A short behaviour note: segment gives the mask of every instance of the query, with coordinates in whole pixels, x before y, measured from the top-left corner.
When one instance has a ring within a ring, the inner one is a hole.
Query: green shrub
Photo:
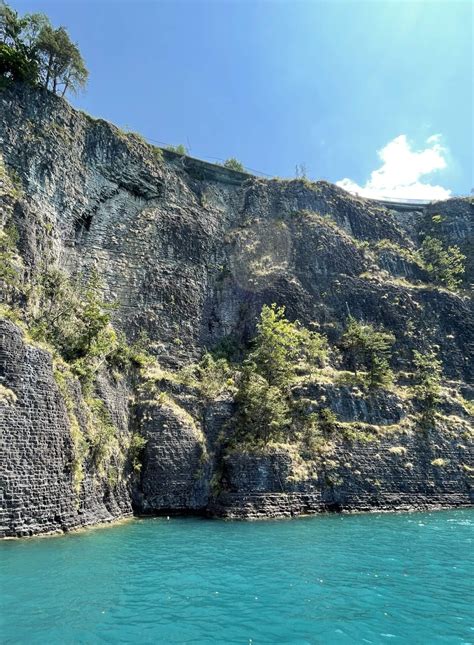
[[[442,285],[449,289],[454,290],[458,289],[462,282],[462,277],[465,271],[465,264],[466,256],[460,250],[458,246],[450,246],[445,248],[441,240],[433,237],[427,236],[424,240],[420,249],[420,253],[425,269],[429,274],[434,283]]]
[[[241,162],[234,158],[228,158],[225,162],[224,160],[223,166],[234,171],[245,172],[245,168]]]
[[[416,384],[414,387],[415,398],[418,402],[421,408],[420,420],[423,427],[428,427],[434,424],[437,409],[440,402],[442,366],[442,362],[438,359],[435,351],[431,349],[423,354],[415,350],[414,355],[415,372],[414,376]]]
[[[156,146],[152,146],[151,149],[152,154],[156,162],[161,163],[163,160],[163,154],[161,148],[160,148]]]
[[[319,421],[319,415],[316,413],[311,413],[305,417],[302,424],[301,441],[304,451],[310,454],[314,454],[321,447],[323,438]]]
[[[15,225],[11,224],[0,231],[0,287],[4,297],[7,302],[11,302],[17,299],[22,292],[23,262],[17,251],[18,233]]]
[[[310,370],[316,366],[321,366],[327,355],[327,339],[316,332],[307,330],[297,322],[290,322],[285,317],[285,308],[272,304],[271,306],[263,305],[257,325],[257,333],[253,343],[253,348],[248,357],[248,361],[256,366],[257,372],[267,380],[270,385],[285,388],[289,386],[300,364]]]
[[[225,358],[221,358],[215,359],[210,353],[206,353],[197,366],[195,371],[195,375],[198,380],[200,389],[203,395],[208,399],[214,399],[226,389],[233,386],[233,371],[228,362]]]
[[[384,330],[376,330],[372,324],[359,322],[350,315],[345,330],[341,338],[341,346],[345,351],[352,370],[357,374],[358,370],[362,367],[367,368],[367,382],[370,387],[376,387],[390,384],[394,378],[389,364],[390,348],[396,340],[393,334]]]
[[[91,444],[91,456],[94,464],[99,474],[104,475],[107,471],[113,456],[118,457],[120,452],[120,448],[118,440],[118,430],[112,420],[110,413],[105,404],[102,400],[96,397],[87,397],[85,401],[90,412],[89,427],[89,433]]]
[[[72,442],[72,460],[71,465],[73,484],[76,495],[79,495],[84,477],[84,462],[89,455],[89,444],[81,429],[76,413],[72,389],[73,378],[69,371],[62,366],[56,366],[54,370],[54,379],[61,393],[68,417],[70,434]]]
[[[175,146],[171,145],[167,146],[167,148],[166,149],[170,151],[178,154],[183,156],[187,156],[189,152],[187,148],[187,147],[182,144],[180,144]]]
[[[398,255],[409,262],[413,263],[420,267],[423,267],[423,261],[419,251],[398,245],[398,244],[388,239],[384,238],[372,244],[371,247],[377,252],[389,251]]]
[[[330,408],[325,407],[320,410],[318,415],[319,417],[319,425],[321,432],[325,435],[331,435],[337,428],[337,418]]]
[[[36,340],[47,342],[55,348],[63,359],[70,363],[71,367],[83,382],[90,382],[98,369],[117,348],[117,335],[110,323],[110,314],[114,306],[106,302],[102,295],[102,283],[96,269],[92,269],[87,279],[73,281],[63,272],[56,268],[49,268],[39,273],[29,290],[29,299],[27,317],[32,338]]]
[[[146,332],[142,330],[137,339],[133,342],[129,341],[123,332],[117,332],[116,337],[115,348],[107,356],[107,362],[110,367],[118,369],[123,372],[131,366],[143,368],[152,365],[155,361],[154,357],[150,355],[148,351],[150,344],[150,340]]]
[[[270,385],[264,377],[257,373],[255,365],[247,364],[243,369],[236,398],[238,409],[236,418],[238,435],[245,440],[253,444],[266,444],[270,441],[281,441],[291,421],[289,406],[278,387]]]
[[[243,352],[243,346],[235,336],[229,335],[224,337],[212,348],[211,353],[215,359],[223,358],[229,361],[236,361],[242,358],[241,357]]]
[[[130,462],[135,472],[140,472],[142,468],[142,460],[144,449],[146,445],[147,441],[144,437],[137,433],[133,433],[130,440],[129,449],[129,456]]]

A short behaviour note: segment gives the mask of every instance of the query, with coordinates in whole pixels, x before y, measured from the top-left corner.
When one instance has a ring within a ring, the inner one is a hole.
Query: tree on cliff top
[[[88,72],[77,45],[73,43],[64,27],[54,29],[45,15],[40,13],[30,14],[21,17],[4,2],[0,2],[0,72],[3,82],[12,80],[28,82],[34,85],[39,84],[48,89],[63,96],[69,90],[76,91],[87,83]]]

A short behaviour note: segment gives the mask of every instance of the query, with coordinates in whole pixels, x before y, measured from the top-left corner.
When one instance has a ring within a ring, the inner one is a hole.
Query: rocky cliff
[[[139,137],[77,111],[57,97],[20,86],[2,90],[0,119],[2,224],[18,230],[17,248],[23,284],[28,284],[47,267],[56,266],[70,276],[98,271],[106,298],[118,304],[112,314],[114,326],[132,343],[145,331],[155,369],[98,370],[92,395],[46,350],[36,346],[7,306],[0,333],[0,418],[2,454],[1,534],[10,536],[62,530],[137,513],[199,512],[228,517],[278,516],[325,510],[370,510],[472,504],[472,442],[473,310],[468,288],[472,278],[473,200],[455,199],[405,214],[350,195],[328,182],[264,180],[152,147]],[[236,406],[232,386],[208,393],[192,379],[178,378],[208,350],[223,344],[246,348],[263,304],[285,305],[287,317],[324,334],[331,346],[337,347],[348,315],[385,327],[395,335],[391,366],[399,376],[394,386],[374,392],[340,377],[347,367],[342,356],[310,379],[293,384],[306,414],[328,407],[336,414],[339,431],[309,457],[289,443],[254,447],[226,444]],[[422,429],[416,421],[418,410],[410,385],[413,350],[436,346],[443,368],[443,388],[436,423]],[[416,252],[427,233],[459,247],[469,256],[462,290],[456,292],[435,284]],[[136,469],[130,447],[136,434],[147,441]],[[101,436],[108,436],[105,457],[99,449]],[[14,304],[18,310],[26,306],[26,296]]]

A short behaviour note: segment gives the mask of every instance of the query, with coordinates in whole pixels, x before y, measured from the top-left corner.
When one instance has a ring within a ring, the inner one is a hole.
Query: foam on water
[[[52,538],[1,543],[0,548],[0,639],[2,643],[158,643],[330,643],[472,643],[474,635],[473,600],[474,549],[473,545],[474,509],[417,514],[388,514],[345,516],[321,516],[296,520],[248,523],[211,521],[196,519],[156,519],[138,520],[111,528]]]

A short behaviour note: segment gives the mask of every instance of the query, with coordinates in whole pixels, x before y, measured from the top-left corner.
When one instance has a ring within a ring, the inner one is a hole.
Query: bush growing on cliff
[[[270,441],[280,441],[284,438],[285,432],[288,428],[291,421],[290,409],[287,401],[278,387],[270,385],[264,377],[257,373],[255,366],[248,363],[243,369],[236,398],[238,409],[236,420],[239,437],[250,439],[252,443],[265,445]]]
[[[414,386],[415,397],[419,404],[421,409],[421,414],[420,416],[423,427],[428,427],[434,424],[437,408],[440,401],[442,366],[442,362],[438,359],[435,351],[431,349],[424,353],[414,350],[414,361],[415,369],[414,376],[416,385]]]
[[[229,169],[241,172],[245,172],[245,169],[242,163],[235,158],[230,157],[225,162],[224,160],[223,166]]]
[[[89,423],[89,437],[91,445],[91,456],[99,474],[104,475],[111,460],[114,456],[119,457],[121,452],[118,437],[118,431],[112,420],[111,415],[104,402],[100,398],[87,396],[85,400],[90,414]]]
[[[238,407],[237,422],[241,434],[263,444],[288,438],[288,431],[294,407],[290,388],[298,370],[311,371],[313,366],[323,364],[327,355],[327,342],[326,338],[301,326],[298,322],[291,322],[285,318],[285,307],[263,305],[257,325],[257,334],[252,344],[252,348],[245,359],[236,399]]]
[[[228,362],[225,358],[214,358],[210,353],[206,353],[199,363],[196,367],[196,374],[202,394],[208,399],[213,399],[227,388],[234,388],[233,378],[234,372]]]
[[[440,239],[428,236],[424,240],[421,247],[420,252],[425,268],[434,282],[444,286],[452,290],[458,289],[462,282],[462,277],[465,271],[465,263],[466,257],[457,246],[450,246],[445,249]]]
[[[271,385],[279,387],[284,387],[288,385],[295,373],[298,356],[299,331],[295,323],[289,322],[285,317],[285,308],[274,305],[269,306],[265,305],[262,308],[259,321],[257,325],[257,334],[254,340],[254,347],[248,357],[248,362],[255,366],[255,370]]]
[[[352,369],[357,375],[358,369],[367,368],[367,382],[370,387],[376,387],[389,384],[393,379],[393,375],[389,365],[390,349],[395,341],[393,333],[382,330],[376,330],[372,324],[359,322],[350,315],[341,341],[341,346],[345,351]]]
[[[21,294],[23,267],[22,261],[17,251],[18,231],[12,224],[0,231],[0,288],[6,302],[12,302]]]
[[[285,388],[289,387],[299,367],[304,366],[310,371],[313,366],[322,366],[327,356],[327,339],[316,332],[308,330],[300,325],[298,321],[290,322],[285,317],[285,308],[272,303],[271,307],[265,304],[262,308],[252,349],[248,356],[248,361],[255,366],[256,371],[267,380],[270,385]]]
[[[103,299],[102,284],[97,270],[92,269],[87,280],[72,280],[58,268],[49,268],[39,273],[29,292],[29,302],[28,313],[30,332],[34,339],[48,342],[58,351],[62,358],[70,363],[76,374],[80,376],[84,382],[90,382],[100,366],[117,349],[117,335],[110,323],[110,313],[113,307]]]
[[[189,151],[188,151],[187,147],[182,144],[180,144],[175,146],[171,145],[167,146],[167,150],[174,152],[180,155],[184,156],[188,155]]]
[[[133,433],[130,440],[129,451],[129,458],[134,471],[138,473],[142,468],[142,462],[143,454],[147,441],[144,437],[137,433]]]
[[[324,407],[319,412],[319,426],[323,434],[327,435],[331,435],[336,429],[337,425],[337,418],[330,408]]]
[[[78,47],[73,43],[64,27],[54,29],[46,16],[40,13],[30,14],[21,17],[3,1],[0,5],[0,73],[4,83],[10,80],[28,82],[32,84],[39,84],[48,89],[63,96],[68,90],[75,91],[86,84],[88,73]]]

